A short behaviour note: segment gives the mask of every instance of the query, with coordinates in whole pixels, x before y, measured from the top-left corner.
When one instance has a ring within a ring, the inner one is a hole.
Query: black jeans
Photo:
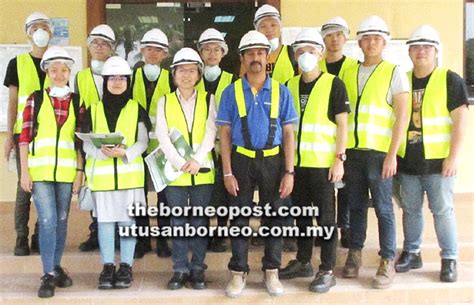
[[[20,181],[21,179],[21,172],[20,155],[18,142],[19,140],[19,134],[14,134],[14,147],[16,155],[16,163],[18,179],[17,184],[17,188],[15,206],[14,216],[15,224],[15,229],[18,237],[27,239],[29,235],[29,228],[28,226],[30,210],[31,202],[31,193],[24,191],[21,187]],[[34,234],[38,234],[38,223],[36,222]]]
[[[350,225],[350,209],[347,190],[346,187],[345,187],[338,189],[337,196],[337,224],[339,228],[349,229]]]
[[[216,167],[215,182],[213,188],[211,200],[210,204],[215,207],[226,206],[230,203],[230,195],[225,188],[223,177],[222,160],[220,155],[218,156]],[[227,215],[225,216],[217,216],[217,226],[222,227],[227,227],[228,217]]]
[[[239,190],[236,197],[230,196],[230,205],[239,207],[252,206],[255,186],[258,186],[260,200],[261,204],[270,204],[274,211],[286,203],[285,201],[279,198],[279,186],[281,181],[283,170],[283,158],[282,154],[264,158],[257,158],[253,159],[233,151],[231,157],[232,167],[232,171],[239,185]],[[228,265],[229,270],[248,272],[249,270],[248,259],[249,237],[235,237],[231,239],[232,256]],[[281,266],[282,237],[265,237],[265,244],[264,255],[262,259],[262,270],[273,269],[277,269]],[[278,217],[262,217],[262,225],[267,227],[282,226],[284,218]],[[238,216],[230,221],[230,226],[244,227],[249,225],[249,217]]]
[[[300,207],[309,206],[317,206],[319,210],[319,214],[316,218],[318,226],[334,227],[333,234],[329,240],[321,239],[321,264],[318,269],[325,271],[333,270],[336,262],[336,258],[337,242],[338,238],[335,217],[335,198],[334,185],[328,179],[328,168],[305,168],[297,167],[295,170],[295,178],[294,189],[292,194],[293,204]],[[311,260],[313,248],[313,237],[299,237],[297,240],[298,249],[297,254],[297,260],[304,264]],[[304,217],[300,216],[295,219],[300,232],[305,232],[307,227],[313,227],[313,216]]]

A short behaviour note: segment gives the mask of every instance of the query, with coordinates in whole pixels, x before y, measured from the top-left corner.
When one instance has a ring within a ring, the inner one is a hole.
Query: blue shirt
[[[267,141],[270,125],[271,86],[271,79],[267,77],[263,86],[255,96],[252,92],[251,86],[244,76],[242,79],[247,115],[248,126],[253,149],[259,150],[264,149]],[[223,91],[217,116],[216,125],[230,125],[232,132],[232,145],[245,146],[241,130],[241,123],[235,97],[235,85],[231,84]],[[286,124],[292,124],[298,122],[298,116],[294,108],[292,97],[287,87],[280,84],[280,94],[279,115],[277,119],[277,128],[274,139],[273,146],[282,145],[282,126]]]

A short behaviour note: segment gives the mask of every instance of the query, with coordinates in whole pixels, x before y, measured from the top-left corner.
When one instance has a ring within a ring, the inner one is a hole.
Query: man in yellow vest
[[[30,203],[31,194],[23,190],[20,186],[20,160],[18,146],[18,138],[22,128],[22,116],[27,98],[36,90],[42,90],[47,80],[45,72],[40,69],[40,63],[43,56],[48,47],[48,43],[52,36],[52,21],[44,14],[39,12],[35,12],[28,16],[25,22],[25,32],[32,47],[31,51],[17,56],[10,61],[7,67],[4,85],[9,88],[9,98],[6,140],[4,146],[4,155],[7,161],[11,154],[16,154],[18,179],[15,210],[15,228],[17,235],[16,243],[13,255],[20,256],[30,255],[30,250],[28,243],[29,230],[28,225],[31,201]],[[35,227],[35,233],[32,237],[31,251],[39,251],[38,243],[37,224]]]
[[[302,207],[318,206],[319,214],[316,218],[318,225],[332,228],[332,232],[325,236],[321,236],[321,264],[318,272],[309,287],[310,291],[321,293],[328,292],[336,283],[335,276],[333,272],[336,260],[337,238],[334,183],[342,179],[344,172],[345,149],[347,138],[347,114],[350,110],[345,87],[342,81],[333,75],[319,71],[318,63],[324,50],[324,42],[318,31],[313,29],[305,29],[299,33],[292,46],[302,74],[289,80],[287,86],[292,94],[295,107],[300,117],[299,125],[295,133],[295,186],[292,195],[293,204]],[[297,277],[309,277],[313,275],[311,260],[313,244],[313,237],[302,237],[297,239],[298,251],[295,259],[291,260],[287,266],[279,271],[280,279],[289,279]],[[313,217],[302,217],[296,217],[296,223],[299,228],[300,233],[313,226]]]
[[[175,87],[169,71],[160,66],[163,60],[168,57],[169,47],[167,36],[159,29],[155,28],[146,32],[140,42],[140,51],[144,59],[144,63],[143,67],[139,67],[134,70],[132,81],[132,99],[138,102],[148,113],[152,126],[153,132],[150,133],[150,140],[148,144],[147,153],[151,152],[158,147],[158,142],[155,134],[156,128],[156,117],[158,100],[163,96],[171,92]],[[151,244],[150,237],[139,236],[137,240],[135,251],[135,258],[142,258],[146,252],[151,251]],[[157,237],[157,243],[156,252],[159,257],[167,257],[171,256],[171,252],[167,243],[167,239],[163,237]],[[136,217],[136,222],[137,226],[146,227],[150,225],[149,216]],[[158,226],[161,228],[165,226],[169,226],[169,218],[165,217],[158,217]],[[158,201],[166,204],[167,200],[164,192],[157,193]],[[145,168],[147,181],[151,181],[147,167]],[[148,183],[145,183],[145,192],[148,193]]]
[[[338,76],[340,79],[346,70],[358,64],[358,60],[353,58],[347,57],[343,53],[343,48],[347,41],[350,31],[346,21],[341,16],[337,16],[327,21],[321,28],[321,33],[326,48],[324,60],[319,61],[320,70]],[[346,189],[344,187],[338,189],[337,196],[337,224],[340,229],[341,246],[347,248],[350,234],[349,223],[349,206]],[[320,241],[320,239],[316,238],[315,243]]]
[[[221,96],[225,88],[236,80],[236,76],[220,68],[221,59],[228,53],[228,47],[221,32],[213,28],[208,28],[200,36],[197,45],[199,52],[204,64],[203,76],[197,86],[198,90],[202,90],[214,95],[216,104],[218,109]],[[222,173],[222,161],[220,155],[220,144],[218,139],[216,139],[215,157],[217,157],[215,186],[213,191],[213,195],[210,202],[217,207],[222,206],[227,206],[229,201],[228,194],[225,188]],[[214,252],[225,252],[227,248],[225,245],[225,238],[215,236],[209,241],[208,248]],[[222,216],[217,216],[217,225],[220,227],[227,227],[228,217]]]
[[[297,64],[294,60],[293,50],[286,45],[281,44],[281,16],[278,10],[271,5],[265,4],[256,11],[254,18],[254,25],[256,30],[264,34],[270,42],[271,47],[266,68],[267,73],[275,80],[283,84],[298,73]],[[241,67],[241,76],[245,73],[245,67]]]
[[[438,34],[432,26],[424,25],[415,30],[407,42],[410,57],[414,66],[413,71],[409,72],[411,101],[407,113],[411,119],[399,151],[400,158],[398,179],[401,185],[401,200],[403,211],[403,224],[404,240],[403,251],[395,266],[397,272],[404,272],[422,267],[420,248],[422,242],[423,220],[423,197],[426,192],[433,217],[436,234],[441,251],[441,264],[440,281],[445,282],[455,282],[457,278],[456,260],[458,256],[456,225],[453,200],[454,182],[457,171],[457,164],[462,142],[467,125],[468,113],[468,97],[465,82],[457,73],[444,68],[437,67],[437,60],[441,46]]]
[[[394,260],[396,252],[395,221],[392,200],[392,178],[397,168],[397,153],[407,122],[406,112],[408,95],[408,81],[406,75],[397,66],[382,59],[382,54],[390,35],[386,24],[379,16],[369,16],[361,22],[357,35],[359,46],[364,54],[364,61],[343,74],[343,79],[347,90],[351,108],[348,121],[348,145],[345,178],[350,207],[350,223],[351,235],[349,241],[349,252],[343,271],[343,278],[357,278],[361,264],[361,252],[366,238],[368,205],[368,190],[371,193],[378,221],[381,262],[372,283],[372,288],[389,288],[395,275]]]
[[[115,35],[111,27],[105,24],[100,24],[92,29],[87,39],[88,48],[91,59],[90,66],[78,72],[75,79],[75,92],[79,94],[82,104],[88,109],[89,107],[102,99],[103,91],[103,78],[101,74],[105,62],[112,54],[115,48]],[[88,239],[80,244],[79,249],[84,252],[92,251],[98,248],[97,223],[97,219],[91,216],[93,220],[89,226],[90,233]]]
[[[267,38],[259,31],[250,31],[242,37],[239,45],[240,59],[247,72],[245,76],[233,83],[223,92],[216,121],[220,128],[224,183],[227,190],[231,196],[230,206],[236,207],[240,209],[252,207],[254,189],[258,185],[260,202],[275,211],[284,205],[284,200],[293,190],[294,169],[293,161],[294,155],[294,142],[293,125],[298,119],[288,89],[269,77],[265,71],[270,45]],[[231,272],[231,279],[226,288],[226,295],[233,297],[239,296],[245,287],[246,275],[249,271],[248,260],[249,239],[244,236],[231,238],[232,256],[228,265]],[[283,287],[278,278],[278,269],[281,263],[282,240],[281,236],[268,236],[265,240],[265,254],[262,260],[266,288],[271,295],[279,295],[283,293]],[[263,225],[270,228],[282,226],[284,217],[263,217]],[[231,220],[231,227],[241,228],[249,226],[249,218],[241,215]]]

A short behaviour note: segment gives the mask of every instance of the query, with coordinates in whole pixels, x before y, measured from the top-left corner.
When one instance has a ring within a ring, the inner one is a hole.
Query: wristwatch
[[[342,161],[342,162],[346,161],[347,157],[345,153],[338,153],[337,155],[336,153],[336,158]]]
[[[294,176],[295,175],[295,171],[287,170],[285,170],[285,174],[291,175]]]

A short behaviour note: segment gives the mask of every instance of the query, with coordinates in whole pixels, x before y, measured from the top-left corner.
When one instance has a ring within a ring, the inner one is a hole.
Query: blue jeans
[[[98,235],[99,245],[102,262],[104,264],[115,264],[115,229],[116,225],[124,227],[129,227],[136,223],[134,221],[130,221],[128,222],[98,222]],[[126,263],[132,266],[133,264],[134,254],[136,241],[136,237],[130,237],[120,236],[120,249],[121,263]]]
[[[72,190],[72,183],[46,182],[34,182],[32,194],[35,205],[38,213],[39,231],[39,244],[44,273],[52,273],[55,266],[60,266],[62,257],[64,252],[67,230],[67,226]]]
[[[419,176],[400,173],[398,177],[401,184],[401,199],[403,211],[404,250],[410,252],[415,252],[419,251],[422,241],[423,224],[424,224],[422,211],[423,205],[423,198],[425,191],[427,195],[430,209],[433,215],[436,234],[441,251],[441,257],[445,259],[457,259],[458,254],[457,250],[456,223],[453,201],[454,181],[455,177],[445,177],[439,174],[425,175]]]
[[[376,215],[378,220],[379,242],[380,249],[379,254],[382,258],[392,260],[394,259],[396,252],[396,235],[395,220],[392,201],[392,179],[382,179],[382,170],[383,164],[386,154],[381,152],[351,149],[347,151],[347,160],[345,166],[346,171],[345,176],[346,185],[350,209],[350,221],[351,237],[349,243],[349,249],[362,249],[366,238],[368,205],[368,194],[369,188],[373,201]]]
[[[207,249],[208,237],[174,237],[172,239],[172,252],[173,268],[174,272],[179,272],[188,273],[192,270],[205,270],[206,266],[204,262]],[[199,206],[204,207],[208,206],[212,195],[213,185],[209,184],[207,185],[183,186],[169,186],[165,188],[165,192],[169,207]],[[183,217],[179,217],[171,216],[171,227],[184,227],[187,222],[192,227],[207,227],[209,221],[208,217],[199,217],[195,216]],[[188,259],[188,253],[189,249],[192,253],[192,257],[190,263]]]

